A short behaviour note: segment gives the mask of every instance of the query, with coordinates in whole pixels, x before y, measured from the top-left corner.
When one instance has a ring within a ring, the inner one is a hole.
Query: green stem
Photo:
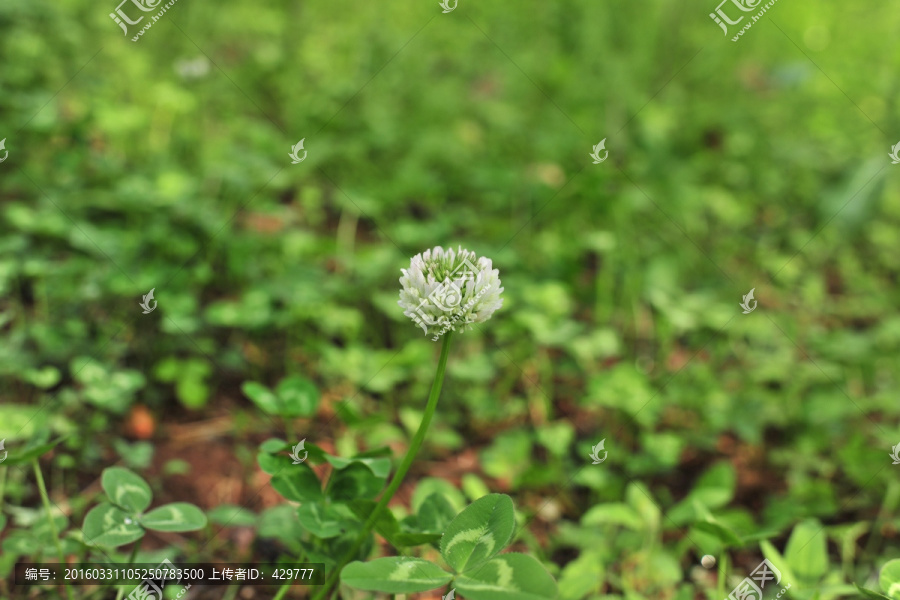
[[[293,582],[289,582],[282,585],[272,600],[281,600],[290,588]],[[302,564],[305,560],[305,555],[302,551],[298,557],[297,564]]]
[[[412,464],[423,442],[431,421],[435,413],[443,382],[449,351],[450,340],[452,332],[448,331],[444,336],[438,366],[422,420],[412,440],[407,453],[388,487],[368,518],[353,545],[337,565],[335,569],[313,598],[313,600],[322,600],[336,583],[343,568],[358,552],[364,541],[374,527],[377,520],[400,486],[405,476]]]
[[[882,504],[874,520],[871,531],[872,533],[869,538],[862,556],[870,556],[874,554],[877,546],[881,543],[881,531],[885,517],[895,508],[900,498],[900,486],[897,482],[892,480],[886,489]]]
[[[4,493],[5,491],[5,486],[8,469],[4,468],[5,469],[0,469],[0,510],[2,510]]]
[[[719,573],[717,585],[718,589],[718,597],[725,597],[726,579],[729,566],[729,555],[723,550],[720,555],[719,566]]]
[[[141,546],[143,539],[142,537],[135,542],[129,558],[129,566],[133,565],[136,557]]]
[[[47,517],[57,551],[61,567],[65,566],[66,562],[55,523],[52,515],[49,497],[46,489],[44,480],[38,462],[37,458],[32,460],[32,464],[35,474],[43,504],[47,513]],[[69,600],[73,600],[70,586],[65,583],[66,594]]]

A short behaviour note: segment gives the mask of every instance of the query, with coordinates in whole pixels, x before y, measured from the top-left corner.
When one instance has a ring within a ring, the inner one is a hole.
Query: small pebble
[[[715,566],[716,560],[712,555],[704,555],[701,559],[701,565],[709,570]]]

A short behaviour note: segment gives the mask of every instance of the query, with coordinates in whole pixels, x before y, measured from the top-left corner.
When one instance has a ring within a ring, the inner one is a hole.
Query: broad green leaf
[[[322,539],[326,539],[338,536],[342,531],[342,517],[332,509],[331,505],[325,505],[320,502],[305,502],[298,508],[297,513],[299,521],[302,527],[317,537]]]
[[[220,505],[208,511],[207,514],[209,521],[223,526],[233,527],[250,526],[255,525],[258,519],[257,515],[251,511],[236,505],[227,504]]]
[[[46,366],[40,369],[29,369],[23,373],[23,379],[34,385],[43,389],[47,389],[56,385],[61,379],[61,373],[56,367],[50,366]]]
[[[602,558],[602,552],[597,550],[583,551],[575,560],[569,562],[562,570],[558,584],[561,600],[579,600],[591,594],[596,595],[604,584],[605,576]]]
[[[411,505],[414,513],[418,513],[423,502],[432,494],[437,493],[445,497],[454,509],[454,516],[463,510],[467,504],[464,496],[458,489],[448,482],[442,479],[433,477],[427,477],[419,481],[413,493]]]
[[[441,533],[428,533],[403,531],[400,524],[390,510],[384,510],[379,516],[375,523],[375,531],[396,548],[405,548],[435,542],[441,539]],[[349,503],[349,507],[361,521],[365,521],[370,515],[376,504],[373,500],[354,500]]]
[[[281,380],[276,389],[276,393],[280,402],[280,415],[287,417],[310,417],[316,414],[320,399],[319,390],[312,382],[300,376],[291,376]]]
[[[879,578],[879,584],[883,591],[892,599],[900,599],[900,559],[894,559],[885,564],[880,573]]]
[[[604,503],[592,507],[585,513],[581,519],[581,525],[603,525],[610,524],[623,526],[638,531],[642,529],[643,525],[640,515],[630,506],[624,503]]]
[[[698,502],[707,509],[713,509],[720,508],[725,505],[732,499],[736,483],[736,477],[733,466],[726,462],[721,462],[714,465],[701,476],[690,493],[681,501],[669,510],[667,515],[670,520],[677,525],[682,525],[702,517],[695,508]]]
[[[28,443],[23,447],[17,448],[14,446],[4,448],[7,453],[7,459],[3,462],[3,466],[13,466],[28,463],[40,457],[48,452],[61,442],[65,438],[59,438],[53,441],[42,443]]]
[[[370,499],[375,497],[383,487],[384,479],[375,475],[370,468],[360,463],[353,463],[342,469],[333,471],[329,495],[333,499],[339,501],[350,501],[358,499]]]
[[[454,582],[457,592],[466,599],[477,600],[543,600],[556,598],[558,592],[556,582],[540,562],[528,555],[516,553],[507,553],[496,557],[478,567],[458,576]]]
[[[268,414],[275,415],[280,415],[280,410],[281,406],[278,397],[267,387],[257,382],[245,382],[242,386],[242,392],[259,408]]]
[[[731,529],[714,519],[704,521],[697,521],[692,525],[697,529],[714,536],[725,545],[731,547],[739,547],[743,545],[742,541]]]
[[[445,585],[452,579],[452,575],[444,571],[436,565],[426,560],[409,557],[388,557],[365,562],[351,562],[341,572],[340,578],[342,583],[357,589],[394,594],[406,594],[431,590]]]
[[[444,531],[456,515],[458,511],[456,511],[448,499],[443,494],[435,493],[426,498],[419,508],[416,522],[419,530],[425,532],[440,533]]]
[[[152,492],[146,481],[128,469],[117,467],[110,467],[103,470],[101,484],[108,497],[113,503],[127,511],[138,513],[143,511],[150,505],[152,498]]]
[[[724,461],[715,464],[704,473],[698,480],[689,496],[702,502],[707,508],[714,509],[724,506],[732,499],[736,485],[736,476],[734,468],[730,463]]]
[[[272,475],[278,475],[292,466],[295,466],[291,458],[283,454],[273,454],[266,452],[259,452],[257,455],[257,460],[261,470],[267,474]]]
[[[145,469],[151,464],[154,451],[154,446],[150,442],[140,441],[130,444],[121,439],[117,439],[113,441],[113,446],[117,453],[130,468],[139,469]]]
[[[207,519],[202,510],[193,504],[182,502],[177,502],[164,505],[152,510],[141,517],[140,522],[146,528],[161,531],[180,532],[198,530],[206,525]]]
[[[647,528],[654,530],[658,530],[661,517],[661,512],[656,502],[654,502],[650,493],[644,485],[636,482],[631,482],[626,489],[626,500],[629,505],[634,508],[641,517]]]
[[[116,547],[132,542],[144,536],[144,530],[133,517],[118,507],[104,502],[94,508],[86,515],[82,529],[85,543],[89,545]]]
[[[791,567],[786,560],[769,541],[765,540],[759,543],[760,548],[764,557],[770,561],[781,573],[782,579],[787,582],[793,582],[798,580]]]
[[[816,581],[826,574],[828,567],[828,560],[826,542],[826,534],[821,524],[813,519],[799,523],[795,526],[786,544],[784,557],[797,577],[807,581]]]
[[[281,504],[261,511],[257,533],[260,538],[275,538],[281,542],[294,553],[298,553],[301,549],[300,541],[304,535],[304,531],[298,521],[295,507],[287,504]]]
[[[7,535],[0,543],[0,547],[6,553],[14,555],[28,556],[37,554],[41,549],[42,543],[33,536],[28,531],[20,530],[14,530]]]
[[[391,461],[387,458],[365,458],[361,457],[347,458],[339,457],[325,454],[325,458],[335,469],[340,470],[357,463],[362,464],[369,468],[373,474],[382,479],[386,479],[390,471]]]
[[[527,470],[533,447],[532,434],[520,429],[514,429],[502,433],[496,436],[489,447],[485,448],[481,453],[481,463],[486,474],[497,478],[504,478],[516,481]]]
[[[273,476],[270,483],[277,492],[287,499],[298,502],[317,501],[323,498],[320,481],[310,467],[305,464],[289,464],[280,470],[277,475]]]
[[[210,392],[209,386],[206,381],[212,370],[211,365],[204,359],[193,358],[186,361],[176,383],[176,395],[185,407],[195,410],[202,408],[207,402]]]
[[[6,441],[6,449],[10,450],[11,442],[18,440],[31,440],[39,431],[43,430],[48,417],[48,411],[40,411],[38,405],[20,405],[8,403],[8,398],[4,398],[4,402],[0,406],[0,423],[3,423],[4,430],[3,437]],[[9,458],[15,454],[11,452]]]
[[[263,452],[273,454],[287,449],[292,446],[285,441],[277,438],[269,438],[260,444],[259,448]]]
[[[891,598],[882,594],[863,588],[857,584],[854,584],[858,591],[866,598],[873,600],[892,600]]]
[[[447,563],[459,574],[488,560],[503,550],[510,541],[515,527],[514,506],[509,496],[498,494],[490,494],[475,501],[454,518],[447,528],[441,540],[441,553]]]
[[[41,519],[32,527],[31,534],[36,540],[46,545],[54,543],[54,535],[52,530],[46,517],[46,512],[42,511]],[[56,509],[54,509],[52,517],[56,530],[60,534],[68,528],[68,518]]]

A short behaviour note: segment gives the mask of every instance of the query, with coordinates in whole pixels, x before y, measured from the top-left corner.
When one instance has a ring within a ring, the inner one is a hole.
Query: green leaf
[[[370,468],[360,463],[354,463],[342,469],[333,471],[331,487],[329,495],[335,501],[351,501],[357,499],[370,499],[375,497],[383,487],[384,479],[375,475]]]
[[[365,458],[361,457],[347,458],[339,457],[325,454],[325,458],[336,470],[341,470],[353,464],[364,464],[373,474],[381,479],[386,479],[390,471],[391,461],[387,458]]]
[[[0,543],[0,547],[6,553],[18,556],[25,556],[34,555],[40,552],[42,545],[30,532],[22,530],[14,530],[7,535]]]
[[[31,534],[37,541],[47,545],[53,544],[55,537],[46,517],[46,511],[42,511],[41,518],[31,529]],[[57,532],[63,532],[68,526],[68,518],[63,514],[54,509],[52,517]]]
[[[210,522],[229,527],[254,526],[257,521],[257,515],[251,511],[237,505],[226,504],[220,505],[208,511],[207,516]]]
[[[763,556],[771,562],[773,566],[781,572],[782,579],[790,583],[798,580],[788,562],[771,543],[767,541],[760,541],[759,545]]]
[[[3,462],[3,466],[12,466],[29,463],[33,460],[47,453],[60,443],[65,438],[59,438],[53,441],[47,442],[46,440],[49,435],[49,430],[42,430],[46,435],[37,437],[21,448],[7,447],[7,459]]]
[[[257,455],[257,460],[261,470],[267,474],[272,475],[277,475],[285,471],[293,465],[293,461],[288,456],[279,454],[273,454],[266,452],[259,452]]]
[[[144,536],[144,530],[130,515],[121,509],[109,503],[104,502],[94,508],[86,515],[82,529],[85,543],[89,545],[116,547],[132,542]]]
[[[733,468],[730,463],[720,462],[711,467],[699,478],[692,491],[681,501],[669,510],[667,515],[670,520],[677,525],[682,525],[702,517],[696,506],[698,502],[707,509],[716,509],[726,505],[733,497],[736,484],[736,476]]]
[[[320,481],[310,467],[305,464],[289,464],[271,478],[271,486],[286,499],[298,502],[317,501],[323,499]]]
[[[879,578],[879,584],[883,591],[892,599],[900,599],[900,559],[894,559],[885,564],[880,573]]]
[[[23,379],[42,389],[47,389],[53,387],[61,380],[61,372],[55,367],[49,365],[39,369],[28,369],[23,374]]]
[[[713,509],[720,508],[730,502],[733,497],[736,486],[736,474],[733,466],[728,462],[719,462],[714,465],[699,478],[690,494],[692,498],[700,501],[708,508]]]
[[[186,408],[197,410],[205,406],[210,393],[210,389],[206,381],[212,370],[211,366],[206,360],[193,358],[186,361],[183,365],[182,370],[176,383],[176,395]]]
[[[643,527],[643,523],[639,514],[628,504],[615,502],[617,503],[604,503],[592,507],[585,513],[581,519],[581,525],[604,525],[609,524],[618,525],[629,528],[636,531],[640,531]]]
[[[375,531],[396,548],[405,548],[435,542],[441,539],[441,533],[406,532],[401,530],[401,526],[390,510],[383,510],[375,523]],[[350,502],[349,507],[361,521],[367,520],[375,506],[376,502],[369,500],[355,500]]]
[[[205,526],[207,522],[207,518],[201,509],[191,503],[177,502],[161,506],[143,515],[140,520],[141,524],[146,528],[161,531],[180,532],[198,530]]]
[[[417,517],[417,521],[418,529],[423,532],[441,533],[445,531],[450,522],[454,519],[457,513],[449,500],[443,494],[435,493],[427,497],[421,504]]]
[[[795,526],[786,544],[784,557],[797,577],[807,581],[816,581],[826,574],[828,566],[828,561],[825,530],[818,521],[808,520],[800,523]]]
[[[743,545],[742,541],[733,531],[716,520],[712,519],[711,520],[694,522],[693,526],[699,530],[714,536],[720,541],[727,546],[734,547],[739,547]]]
[[[298,521],[296,513],[296,508],[287,504],[280,504],[262,511],[257,530],[257,535],[261,538],[275,538],[296,554],[300,552],[301,548],[300,541],[305,533]]]
[[[561,600],[579,600],[590,595],[597,595],[604,583],[605,575],[601,550],[588,550],[581,553],[576,559],[569,562],[562,570],[559,580],[559,592]]]
[[[863,588],[857,584],[854,584],[858,591],[866,598],[874,600],[892,600],[891,598],[882,594]]]
[[[148,484],[138,475],[127,469],[119,467],[110,467],[103,470],[101,484],[109,499],[118,506],[130,512],[137,513],[144,511],[150,505],[152,498],[152,493]]]
[[[411,504],[414,512],[418,513],[422,504],[426,498],[435,493],[437,493],[445,497],[454,509],[454,516],[463,510],[467,504],[464,496],[458,489],[448,482],[440,478],[426,477],[419,481],[413,494]],[[487,494],[480,494],[479,497]]]
[[[258,408],[271,415],[279,415],[281,406],[278,397],[268,388],[260,383],[251,381],[252,382],[245,382],[242,386],[243,393],[255,403]]]
[[[452,579],[452,575],[444,571],[436,565],[426,560],[409,557],[388,557],[365,562],[351,562],[341,572],[340,578],[342,583],[357,589],[394,594],[406,594],[431,590],[445,585]]]
[[[515,527],[514,506],[509,496],[498,494],[490,494],[475,501],[454,518],[447,528],[441,541],[441,554],[455,572],[462,572],[488,560],[503,550],[510,541]]]
[[[154,451],[154,447],[150,442],[140,441],[130,444],[121,439],[115,439],[112,444],[117,453],[130,468],[141,469],[147,468],[151,464]]]
[[[658,505],[652,498],[649,491],[643,484],[636,482],[631,482],[626,489],[626,501],[640,516],[646,527],[654,531],[658,529],[661,517],[661,512]]]
[[[477,568],[457,577],[454,582],[458,593],[467,599],[476,600],[540,600],[556,598],[558,592],[556,582],[540,562],[530,556],[517,553],[507,553],[492,559]]]
[[[302,527],[318,538],[325,539],[335,537],[341,534],[343,530],[341,515],[330,505],[325,505],[320,502],[306,502],[297,509],[297,516]]]
[[[283,379],[276,388],[276,393],[280,402],[280,415],[288,417],[310,417],[316,414],[320,399],[319,390],[312,382],[300,376],[295,375]]]
[[[292,446],[285,441],[277,438],[269,438],[260,444],[259,448],[263,452],[273,454],[287,449]]]
[[[0,407],[0,421],[4,427],[4,438],[7,443],[7,450],[10,450],[9,443],[14,440],[31,440],[37,433],[43,429],[48,416],[47,411],[40,411],[36,405],[20,405],[8,403],[7,397]],[[9,459],[13,459],[12,452]]]

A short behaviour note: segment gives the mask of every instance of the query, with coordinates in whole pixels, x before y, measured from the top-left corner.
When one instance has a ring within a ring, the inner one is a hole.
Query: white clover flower
[[[402,269],[400,297],[398,304],[410,318],[435,340],[449,330],[464,331],[471,328],[471,324],[487,321],[502,304],[499,271],[492,268],[492,260],[460,248],[456,253],[451,249],[446,251],[439,246],[412,257],[409,269]]]

